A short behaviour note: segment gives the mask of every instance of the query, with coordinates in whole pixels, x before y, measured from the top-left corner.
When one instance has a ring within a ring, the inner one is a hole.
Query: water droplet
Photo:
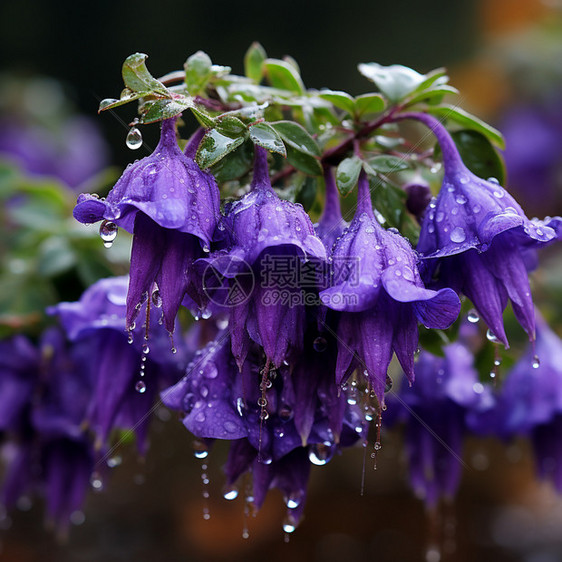
[[[142,346],[142,352],[145,356],[146,355],[150,352],[150,347],[149,349],[148,343],[144,343]]]
[[[141,131],[136,127],[132,127],[127,135],[126,140],[126,145],[129,149],[134,150],[139,149],[142,145],[143,141]]]
[[[103,482],[99,474],[100,473],[94,472],[91,477],[90,480],[90,484],[94,491],[101,491],[103,488]]]
[[[467,201],[467,197],[462,194],[457,194],[455,198],[455,201],[459,204],[464,205]]]
[[[146,385],[144,381],[140,380],[138,381],[137,381],[135,385],[135,389],[138,393],[143,394],[146,390]]]
[[[499,185],[499,180],[497,178],[493,177],[490,177],[486,179],[488,182],[493,183]]]
[[[484,386],[479,382],[473,384],[473,391],[477,394],[482,394],[482,393],[484,390]]]
[[[540,360],[538,356],[536,354],[533,358],[532,362],[532,366],[534,369],[538,369],[540,366]]]
[[[226,489],[223,493],[224,500],[225,499],[231,501],[237,498],[239,493],[237,488],[235,487],[234,487]]]
[[[500,343],[500,341],[494,333],[489,329],[488,328],[486,335],[487,338],[490,342],[495,343]]]
[[[381,450],[382,446],[382,444],[378,441],[376,441],[373,446],[374,450],[377,451]]]
[[[194,456],[198,459],[205,459],[209,454],[209,450],[207,446],[204,442],[197,440],[193,442]]]
[[[474,309],[472,309],[468,312],[467,319],[470,323],[478,323],[480,319],[480,318],[476,310]]]
[[[286,533],[292,533],[296,530],[296,525],[293,517],[288,516],[284,521],[283,524],[283,531]]]
[[[450,234],[450,238],[452,242],[458,243],[462,243],[466,239],[466,235],[465,230],[461,227],[455,227]]]
[[[105,248],[110,248],[113,244],[118,232],[118,228],[115,223],[104,219],[100,225],[99,232],[100,237],[104,243]]]
[[[160,308],[162,305],[162,300],[159,289],[155,289],[152,294],[152,295],[151,299],[153,304],[156,308]]]
[[[327,348],[327,341],[324,337],[320,336],[313,341],[313,347],[315,351],[320,353],[324,352]]]
[[[316,465],[320,466],[324,465],[331,459],[333,452],[331,447],[323,444],[314,444],[310,445],[308,454],[310,462]]]
[[[285,499],[286,506],[290,509],[294,509],[296,508],[301,504],[303,495],[302,493],[295,493],[293,492],[287,497]]]
[[[122,458],[120,455],[116,455],[116,456],[108,458],[106,462],[107,466],[110,468],[114,468],[122,463]]]

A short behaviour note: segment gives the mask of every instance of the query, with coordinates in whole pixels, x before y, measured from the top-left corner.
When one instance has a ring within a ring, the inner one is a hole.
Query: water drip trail
[[[258,404],[260,407],[260,419],[258,443],[258,461],[262,463],[262,439],[263,425],[264,421],[268,419],[267,404],[267,400],[266,395],[268,378],[270,367],[270,359],[268,358],[262,372],[262,377],[260,385],[261,395],[260,399],[258,400]]]

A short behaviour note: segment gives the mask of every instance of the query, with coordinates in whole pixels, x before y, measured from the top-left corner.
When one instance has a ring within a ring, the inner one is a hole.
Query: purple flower
[[[238,288],[244,296],[241,303],[231,302],[230,325],[233,352],[240,368],[244,362],[251,340],[262,346],[268,359],[277,367],[301,348],[303,335],[305,291],[297,272],[308,266],[314,274],[316,264],[325,260],[326,252],[321,240],[317,237],[309,217],[302,206],[280,199],[271,186],[267,162],[267,151],[257,146],[251,191],[241,199],[227,205],[219,229],[223,231],[228,252],[203,260],[203,266],[216,268],[225,280],[232,280],[230,295]]]
[[[170,119],[162,122],[161,139],[153,154],[129,166],[104,201],[92,195],[81,195],[74,210],[74,217],[81,222],[90,223],[104,219],[133,233],[129,288],[127,298],[127,327],[131,328],[142,304],[157,286],[162,303],[165,327],[169,332],[173,332],[175,316],[186,293],[195,300],[199,299],[196,279],[192,267],[193,261],[209,250],[219,211],[219,194],[217,185],[212,175],[201,170],[193,159],[183,154],[177,145],[175,131],[175,119]],[[107,236],[112,237],[111,226],[104,223],[101,228],[108,230]]]
[[[446,328],[457,318],[460,308],[459,299],[452,289],[429,290],[424,287],[417,268],[415,255],[408,241],[399,234],[382,228],[374,216],[367,177],[363,172],[359,178],[358,206],[353,221],[332,249],[331,258],[334,268],[334,286],[321,292],[320,297],[326,306],[340,312],[338,328],[338,356],[336,370],[336,381],[339,385],[359,365],[382,404],[387,372],[394,350],[409,380],[414,380],[414,354],[418,342],[417,321],[431,328]]]
[[[443,156],[444,173],[443,184],[437,199],[430,204],[423,221],[417,250],[428,263],[428,277],[437,271],[441,284],[463,293],[470,299],[495,336],[508,347],[502,316],[509,298],[517,319],[532,340],[535,336],[534,311],[527,271],[527,250],[541,246],[557,238],[555,231],[541,221],[528,219],[516,201],[495,181],[481,179],[468,170],[462,161],[455,145],[448,132],[437,119],[426,113],[401,114],[400,119],[417,119],[429,127],[438,139]]]
[[[33,386],[25,390],[27,406],[21,413],[17,426],[10,427],[17,443],[6,442],[2,452],[8,460],[1,493],[3,503],[11,508],[21,496],[36,491],[45,497],[48,518],[61,533],[66,531],[71,513],[80,508],[87,492],[95,457],[89,438],[82,425],[91,393],[92,383],[84,360],[87,350],[83,345],[69,348],[63,335],[57,329],[50,329],[42,335],[38,352],[26,344],[33,352],[26,355],[25,369],[31,374],[34,370]],[[11,357],[17,359],[17,354],[22,348],[22,339],[13,339],[14,348]],[[10,378],[14,374],[0,369],[0,379]],[[20,405],[23,400],[14,396],[14,401]],[[32,370],[31,361],[35,363]]]
[[[154,314],[148,320],[148,326],[139,326],[127,336],[125,328],[127,277],[101,279],[86,290],[79,301],[74,303],[61,303],[50,309],[50,313],[58,315],[70,340],[88,348],[87,364],[93,380],[93,391],[90,397],[85,418],[91,425],[97,436],[97,447],[103,444],[114,427],[135,429],[139,450],[145,451],[150,410],[157,392],[165,385],[176,382],[185,367],[185,347],[181,339],[176,340],[177,349],[175,356],[170,352],[167,337],[161,330],[157,330],[157,321]],[[141,311],[146,318],[146,309]]]
[[[409,468],[411,486],[419,497],[425,500],[427,507],[434,507],[441,497],[452,499],[459,485],[462,471],[462,443],[466,429],[465,412],[478,401],[482,385],[478,381],[477,374],[473,366],[474,357],[462,344],[455,343],[445,347],[443,359],[422,350],[415,368],[416,381],[411,387],[403,384],[397,397],[389,396],[387,419],[402,420],[405,424],[405,446]]]

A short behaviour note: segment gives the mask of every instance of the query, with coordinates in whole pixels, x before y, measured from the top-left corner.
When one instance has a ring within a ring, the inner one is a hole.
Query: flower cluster
[[[325,464],[347,447],[373,439],[380,450],[382,421],[404,423],[411,484],[429,507],[454,495],[461,478],[463,436],[468,430],[508,436],[518,432],[531,433],[542,472],[562,488],[555,438],[562,428],[556,360],[560,345],[541,321],[537,337],[529,273],[536,265],[536,250],[556,240],[561,219],[531,220],[498,180],[477,176],[460,158],[466,148],[431,112],[443,107],[428,102],[448,79],[438,72],[423,76],[401,66],[361,65],[361,71],[381,91],[356,98],[342,92],[305,90],[297,73],[287,62],[263,58],[259,76],[251,69],[247,79],[229,76],[227,68],[208,64],[208,71],[192,83],[203,58],[185,74],[185,84],[170,88],[150,76],[139,53],[125,62],[126,95],[120,100],[103,100],[101,111],[142,97],[141,122],[161,121],[160,141],[152,154],[130,164],[107,196],[80,194],[73,217],[85,224],[100,222],[101,239],[110,247],[119,227],[133,234],[129,276],[103,279],[87,288],[78,302],[63,302],[48,309],[66,332],[51,344],[47,334],[37,349],[22,337],[0,342],[11,350],[0,355],[0,428],[20,435],[3,491],[9,505],[38,477],[48,480],[48,511],[62,525],[81,503],[87,481],[116,441],[116,431],[133,430],[140,454],[147,452],[149,417],[157,400],[179,413],[184,426],[197,438],[198,456],[205,457],[217,440],[230,443],[225,472],[228,499],[243,491],[246,503],[261,507],[270,488],[281,489],[287,508],[284,530],[292,533],[303,516],[311,466]],[[466,326],[459,318],[463,302],[470,301],[489,330],[481,345],[509,344],[503,316],[508,302],[531,343],[531,355],[545,355],[541,368],[530,371],[525,357],[497,391],[477,372]],[[421,122],[435,135],[440,149],[420,150],[402,128],[405,120]],[[192,110],[201,125],[184,146],[177,132],[180,114]],[[478,126],[481,145],[499,158],[490,142],[499,135],[464,113],[460,123]],[[29,475],[18,468],[41,442],[42,472]],[[405,375],[399,392],[392,391],[392,372]],[[70,493],[57,480],[72,472]],[[355,190],[356,202],[339,200]],[[259,85],[266,73],[273,87]]]

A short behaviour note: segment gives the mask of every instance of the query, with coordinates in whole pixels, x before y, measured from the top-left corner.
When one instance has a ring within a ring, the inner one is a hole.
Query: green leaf
[[[141,114],[140,122],[146,124],[164,120],[177,116],[187,109],[193,107],[193,103],[191,99],[188,98],[171,100],[169,99],[162,99],[145,103],[140,110]]]
[[[227,136],[234,137],[242,135],[246,132],[247,128],[243,121],[233,115],[224,114],[226,115],[219,116],[215,119],[216,127],[218,131]]]
[[[305,90],[304,85],[300,76],[294,67],[290,64],[282,60],[276,59],[266,59],[264,62],[265,71],[270,83],[273,87],[291,91],[299,94],[303,94]]]
[[[367,160],[368,162],[375,171],[382,173],[391,173],[400,171],[409,168],[410,164],[402,158],[390,155],[378,155]]]
[[[145,94],[153,92],[166,97],[170,97],[168,92],[164,85],[153,77],[149,72],[145,64],[148,55],[141,53],[135,53],[127,58],[124,63],[122,69],[122,75],[125,86],[132,92]],[[130,98],[126,101],[132,101]],[[122,94],[121,99],[124,99]]]
[[[353,115],[355,111],[355,101],[353,97],[349,94],[345,92],[341,91],[325,90],[320,90],[319,97],[332,103],[334,106],[347,112],[351,115]]]
[[[278,153],[285,157],[287,155],[285,146],[279,134],[268,124],[263,122],[249,127],[249,134],[252,141],[256,144],[268,150],[268,151]]]
[[[494,148],[489,139],[479,132],[472,130],[455,131],[451,135],[458,149],[462,159],[465,164],[473,173],[482,178],[486,179],[490,177],[494,177],[503,185],[505,184],[506,174],[505,166],[502,159]]]
[[[449,78],[446,74],[446,69],[441,67],[433,70],[426,74],[424,79],[421,83],[412,93],[419,92],[428,89],[437,85],[443,85],[448,82]]]
[[[383,111],[385,106],[385,102],[381,95],[377,94],[366,94],[355,97],[355,110],[356,114],[360,117],[366,115],[376,113]]]
[[[190,56],[184,64],[185,74],[185,80],[187,88],[191,95],[195,96],[203,92],[208,82],[212,75],[212,62],[209,56],[202,51],[198,51]]]
[[[213,166],[211,171],[217,182],[221,183],[238,179],[245,175],[251,169],[253,160],[254,151],[254,147],[253,143],[248,141],[244,143],[219,161]]]
[[[263,77],[264,73],[264,68],[263,64],[267,57],[266,51],[259,42],[254,42],[247,51],[244,58],[244,63],[245,75],[257,83],[259,83]]]
[[[501,133],[496,129],[480,119],[457,107],[445,104],[438,106],[429,106],[426,111],[431,114],[451,120],[465,128],[477,131],[485,136],[496,146],[501,149],[505,149],[505,142]]]
[[[392,102],[396,103],[412,92],[422,84],[423,84],[427,76],[420,74],[411,68],[400,65],[395,65],[385,66],[375,63],[361,63],[358,67],[360,73],[376,84],[380,92]]]
[[[42,243],[39,249],[38,271],[40,275],[50,277],[63,273],[71,268],[76,262],[76,257],[67,239],[61,236],[51,236]]]
[[[287,144],[299,151],[312,156],[320,156],[321,152],[316,142],[308,132],[299,124],[293,121],[277,121],[270,124],[279,134],[285,142]]]
[[[233,151],[244,142],[244,137],[231,138],[222,134],[214,128],[207,131],[198,148],[196,159],[201,168],[204,169],[216,163],[229,153]]]
[[[297,150],[289,144],[286,146],[287,152],[287,159],[290,164],[297,169],[307,174],[314,176],[322,174],[322,167],[318,159],[315,158],[306,153]]]
[[[306,176],[300,188],[297,192],[296,198],[296,202],[302,204],[305,210],[308,211],[311,207],[315,201],[317,192],[318,184],[318,178],[315,176]]]
[[[209,115],[204,111],[196,107],[189,107],[199,123],[205,128],[214,128],[216,125],[216,119]]]
[[[448,94],[451,95],[456,95],[460,92],[455,88],[448,85],[439,85],[419,92],[412,96],[407,103],[408,106],[423,102],[440,102],[443,97]]]
[[[357,183],[362,166],[362,161],[358,156],[353,156],[343,160],[337,167],[336,176],[336,184],[342,196],[346,197]]]

